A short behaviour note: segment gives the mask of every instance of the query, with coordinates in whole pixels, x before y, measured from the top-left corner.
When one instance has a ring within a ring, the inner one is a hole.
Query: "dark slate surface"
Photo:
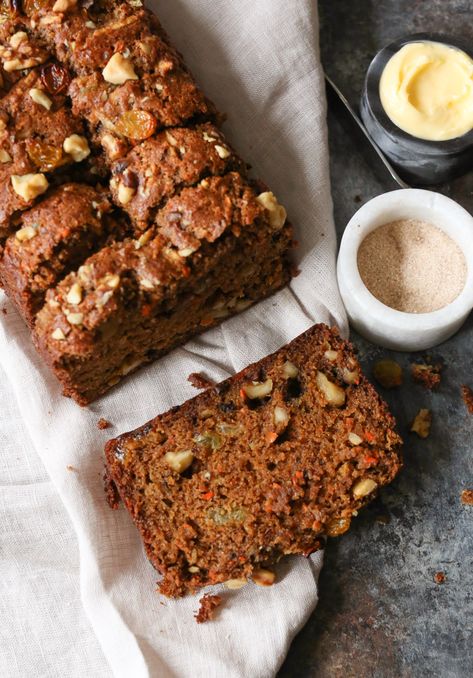
[[[378,357],[391,355],[405,367],[405,383],[399,390],[383,393],[398,419],[400,431],[405,438],[405,468],[396,482],[382,493],[380,503],[362,512],[347,535],[330,541],[325,553],[325,563],[320,580],[320,605],[293,644],[278,677],[352,678],[465,678],[473,676],[473,508],[460,504],[461,489],[473,487],[473,416],[467,414],[459,390],[462,383],[473,385],[473,316],[457,336],[431,352],[446,362],[440,389],[432,393],[411,382],[408,367],[419,356],[384,351],[352,335],[368,373]],[[353,104],[357,106],[365,71],[373,55],[385,44],[408,33],[433,30],[473,40],[473,3],[468,0],[320,0],[322,56],[326,70]],[[339,235],[359,205],[377,194],[396,188],[359,139],[352,124],[340,109],[333,109],[329,115],[332,183],[337,228]],[[473,212],[473,173],[439,189]],[[431,437],[422,441],[408,432],[411,420],[420,407],[431,408],[434,417]],[[445,572],[445,584],[435,584],[434,574]]]

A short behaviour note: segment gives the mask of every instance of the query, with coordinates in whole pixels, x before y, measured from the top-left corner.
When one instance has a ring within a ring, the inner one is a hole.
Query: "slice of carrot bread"
[[[233,585],[250,579],[272,583],[273,574],[264,570],[288,553],[307,555],[319,548],[323,536],[337,536],[348,530],[352,516],[374,496],[377,488],[392,481],[401,467],[400,438],[395,429],[395,422],[383,401],[362,374],[351,346],[325,325],[316,325],[286,346],[233,377],[160,416],[140,428],[110,441],[105,448],[110,489],[116,488],[141,533],[149,560],[163,576],[159,589],[165,595],[175,597],[191,593],[204,586],[234,580]]]

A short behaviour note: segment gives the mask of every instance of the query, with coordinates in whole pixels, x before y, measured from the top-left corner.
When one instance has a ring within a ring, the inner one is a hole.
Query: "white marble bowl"
[[[375,344],[391,349],[405,351],[416,351],[425,350],[443,342],[453,335],[462,325],[473,308],[473,217],[455,201],[439,193],[420,189],[402,189],[383,194],[363,205],[348,223],[342,239],[337,265],[337,274],[340,291],[352,326],[360,334]],[[387,306],[374,297],[362,281],[357,264],[357,255],[360,244],[368,234],[380,226],[401,219],[418,219],[432,224],[441,229],[453,239],[464,253],[468,267],[466,284],[459,296],[450,304],[434,312],[417,314],[401,312]]]

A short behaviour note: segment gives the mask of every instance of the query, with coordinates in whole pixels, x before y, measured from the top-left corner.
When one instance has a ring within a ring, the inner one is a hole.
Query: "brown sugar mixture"
[[[229,588],[237,588],[251,578],[256,585],[271,586],[276,578],[270,567],[286,554],[308,555],[319,548],[324,536],[336,537],[346,532],[358,510],[375,497],[378,488],[392,481],[401,467],[400,442],[393,419],[383,401],[362,374],[351,345],[341,339],[336,331],[318,324],[286,346],[238,374],[161,415],[140,428],[108,442],[105,450],[109,481],[106,493],[116,507],[115,487],[141,533],[147,555],[163,577],[158,590],[171,598],[191,593],[204,586],[226,582]]]
[[[391,308],[408,313],[428,313],[441,309],[455,300],[464,288],[467,275],[467,265],[464,255],[456,243],[438,227],[419,220],[407,219],[391,222],[378,228],[367,236],[361,244],[358,253],[358,266],[361,277],[368,290],[380,301]]]

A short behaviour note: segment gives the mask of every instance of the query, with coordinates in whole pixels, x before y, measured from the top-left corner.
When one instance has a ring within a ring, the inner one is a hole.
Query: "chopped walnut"
[[[77,5],[77,0],[56,0],[51,11],[61,13],[66,12],[76,7]]]
[[[165,75],[174,69],[174,63],[172,60],[168,59],[162,59],[158,62],[157,66],[159,73],[163,76]]]
[[[84,317],[82,313],[68,313],[66,316],[68,322],[72,325],[77,326],[82,324],[83,322]]]
[[[11,36],[9,43],[11,47],[15,50],[19,48],[22,43],[24,43],[28,42],[28,36],[26,32],[22,31],[18,31]]]
[[[37,88],[33,88],[29,90],[29,95],[34,102],[48,110],[50,110],[52,106],[52,101],[42,89]]]
[[[68,303],[72,305],[77,305],[81,303],[83,295],[83,289],[79,283],[74,283],[69,290],[66,298]]]
[[[164,456],[164,460],[167,465],[173,470],[178,473],[183,473],[192,463],[194,458],[194,454],[189,449],[184,451],[176,452],[167,452]]]
[[[275,196],[272,192],[264,192],[257,197],[257,200],[263,208],[269,212],[269,222],[271,227],[276,230],[280,230],[286,221],[287,213],[284,207],[280,205]]]
[[[64,151],[72,157],[75,162],[80,162],[89,156],[91,152],[88,143],[87,139],[83,136],[77,134],[73,134],[65,139],[63,143],[63,147]]]
[[[411,374],[414,381],[431,390],[440,386],[442,365],[440,364],[419,364],[415,363],[411,365]]]
[[[110,273],[105,276],[104,277],[100,282],[104,284],[108,287],[112,289],[116,289],[119,286],[120,282],[120,277],[118,274],[114,274]]]
[[[410,431],[416,433],[420,438],[424,439],[429,436],[431,427],[432,417],[430,410],[426,409],[420,409],[413,422]]]
[[[0,57],[3,62],[3,67],[6,72],[11,72],[19,70],[28,69],[43,63],[47,60],[48,56],[45,50],[36,48],[29,42],[29,38],[27,33],[23,31],[19,31],[12,35],[8,46],[0,45]]]
[[[38,174],[14,175],[11,176],[11,181],[14,191],[22,198],[26,201],[29,201],[34,199],[46,191],[49,186],[49,184],[44,174],[40,173]]]
[[[215,145],[215,149],[217,153],[221,159],[227,159],[230,155],[230,151],[226,148],[223,146],[219,145]]]
[[[132,187],[126,186],[121,181],[118,185],[117,193],[117,197],[119,202],[124,205],[128,204],[133,198],[136,192],[136,189]]]
[[[329,380],[324,373],[318,371],[317,373],[316,380],[317,386],[324,396],[328,404],[332,406],[339,407],[343,406],[345,404],[346,396],[344,389]]]
[[[187,247],[189,248],[184,248],[180,250],[179,250],[178,254],[183,258],[185,258],[189,256],[195,252],[197,250],[193,247]],[[219,317],[214,314],[213,313],[214,317]]]
[[[358,482],[353,488],[353,493],[356,498],[362,498],[366,496],[375,490],[378,486],[376,482],[370,478],[366,478]]]
[[[115,136],[109,132],[106,133],[101,136],[101,143],[108,155],[111,160],[115,160],[119,158],[122,154],[124,150],[124,143]]]
[[[461,500],[462,504],[466,505],[473,506],[473,489],[466,489],[462,491],[461,496]]]
[[[66,339],[66,337],[62,329],[60,328],[56,328],[52,333],[51,335],[53,339],[58,341],[62,341]]]
[[[356,446],[362,445],[363,441],[363,440],[360,436],[353,432],[348,433],[348,438],[349,442]]]
[[[290,419],[288,411],[284,407],[277,406],[274,410],[274,422],[276,426],[282,425],[280,426],[286,427]]]
[[[242,390],[245,396],[250,399],[256,399],[263,398],[271,394],[273,387],[273,382],[270,378],[263,382],[254,382],[243,385]]]
[[[213,143],[217,140],[216,137],[209,135],[207,132],[203,132],[203,136],[202,134],[204,140],[209,143]]]
[[[38,231],[32,226],[25,226],[17,231],[15,235],[16,239],[21,242],[29,241],[37,235]]]
[[[176,147],[177,147],[178,143],[178,142],[174,136],[172,135],[170,131],[166,130],[165,129],[165,133],[166,139],[171,146]]]
[[[462,395],[463,400],[466,406],[469,413],[473,415],[473,391],[470,387],[466,385],[462,385],[461,389]]]
[[[135,72],[133,65],[128,59],[124,57],[121,53],[117,52],[112,56],[103,70],[102,73],[104,80],[115,85],[120,85],[129,80],[137,80],[139,79]]]
[[[0,149],[0,163],[4,164],[12,161],[12,157],[11,156],[6,150],[2,149]]]
[[[290,361],[286,361],[283,366],[283,374],[285,378],[290,379],[296,378],[298,376],[299,372],[298,368],[291,362]]]
[[[395,361],[388,359],[384,359],[374,364],[373,371],[374,377],[379,384],[385,388],[390,389],[400,386],[403,382],[403,372],[401,366]]]
[[[204,623],[214,618],[216,608],[220,606],[222,602],[222,597],[218,595],[205,594],[199,601],[200,605],[199,611],[194,615],[197,623]]]

